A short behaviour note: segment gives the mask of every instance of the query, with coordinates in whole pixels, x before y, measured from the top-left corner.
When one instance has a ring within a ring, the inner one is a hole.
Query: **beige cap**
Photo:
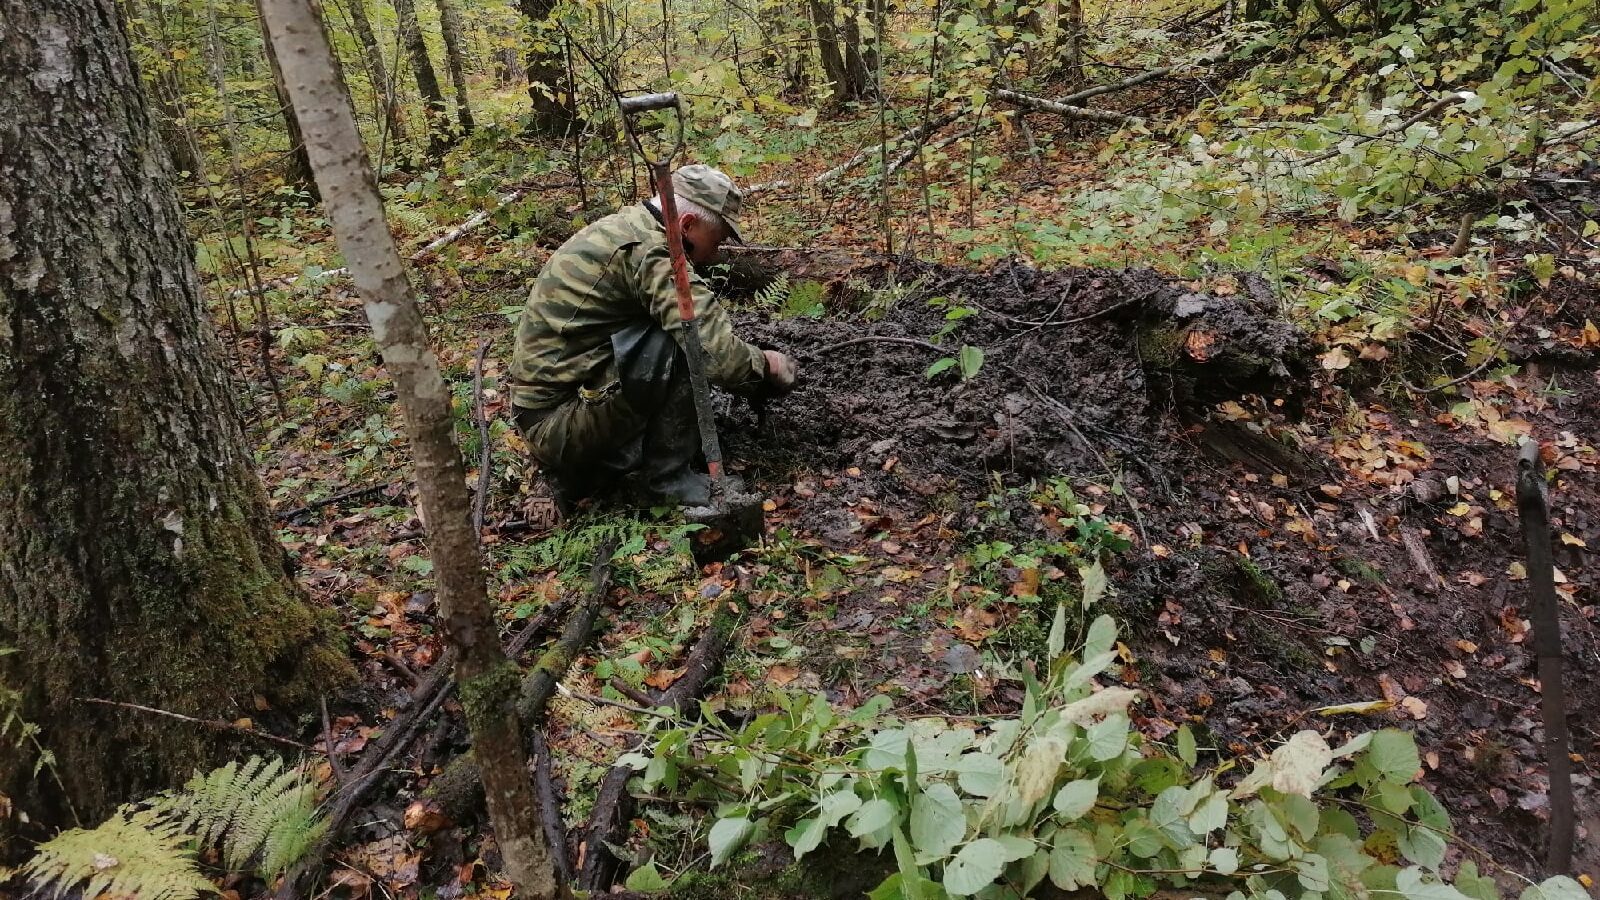
[[[727,226],[734,240],[742,244],[743,240],[738,231],[738,218],[741,210],[742,194],[729,176],[717,169],[701,164],[690,164],[678,168],[672,176],[673,188],[676,195],[720,216]]]

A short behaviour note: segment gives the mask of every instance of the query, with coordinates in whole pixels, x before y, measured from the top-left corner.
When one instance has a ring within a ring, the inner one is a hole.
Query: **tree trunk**
[[[314,201],[320,199],[310,165],[301,128],[290,102],[279,60],[270,42],[263,32],[263,47],[270,71],[276,100],[280,107],[289,145],[286,174],[287,180],[307,191]],[[259,18],[260,10],[258,1],[257,10]]]
[[[399,26],[419,91],[423,99],[428,130],[428,153],[431,158],[441,155],[450,144],[447,108],[436,73],[428,53],[424,36],[421,29],[414,0],[392,0]]]
[[[846,2],[844,19],[840,27],[841,41],[844,53],[845,81],[845,98],[854,100],[866,96],[872,70],[869,63],[868,50],[860,25],[860,12],[854,1]]]
[[[1062,73],[1069,85],[1077,85],[1083,80],[1083,54],[1082,50],[1084,31],[1082,0],[1057,0],[1057,19],[1056,52],[1061,62]]]
[[[120,802],[178,782],[240,750],[237,743],[174,721],[73,702],[75,698],[102,698],[152,706],[209,719],[308,713],[318,696],[352,674],[331,633],[334,623],[296,588],[275,533],[199,287],[169,159],[156,136],[115,0],[0,0],[0,71],[31,73],[0,84],[0,312],[0,645],[21,651],[0,658],[0,683],[21,692],[20,716],[42,726],[38,744],[55,754],[54,774],[33,778],[35,755],[7,744],[0,752],[0,789],[39,827],[99,819]]]
[[[819,56],[824,75],[830,87],[830,99],[835,103],[841,103],[859,96],[853,92],[840,38],[840,30],[836,22],[831,0],[809,0],[809,7],[816,34]]]
[[[533,113],[528,129],[535,133],[552,136],[565,136],[577,122],[574,92],[566,82],[562,45],[550,20],[556,5],[555,0],[517,0],[526,20],[530,41],[526,64],[526,74]]]
[[[446,51],[447,63],[456,97],[456,105],[458,120],[463,135],[470,134],[475,126],[469,103],[464,60],[463,36],[456,0],[437,0],[441,21],[441,28]]]
[[[383,108],[390,136],[396,142],[405,141],[405,130],[394,83],[390,79],[381,47],[376,37],[366,7],[366,0],[346,0],[354,31],[363,49],[363,55],[375,95]]]
[[[156,27],[151,29],[146,10],[137,2],[130,2],[128,8],[130,31],[137,35],[141,43],[155,50],[160,62],[143,73],[157,108],[156,121],[163,143],[179,172],[187,172],[198,181],[204,182],[204,173],[197,146],[185,122],[187,118],[183,103],[182,79],[167,36],[166,20],[158,3],[153,11],[157,16]]]
[[[556,892],[554,868],[539,825],[538,808],[526,764],[517,707],[521,673],[503,652],[485,585],[477,533],[473,527],[462,459],[455,443],[451,393],[442,378],[402,262],[384,218],[384,206],[366,156],[342,79],[325,32],[306,0],[263,0],[273,35],[293,72],[294,101],[309,130],[315,171],[328,199],[324,207],[358,290],[403,411],[413,453],[421,510],[434,569],[439,607],[448,640],[457,653],[456,676],[476,759],[483,776],[488,808],[508,874],[523,898],[549,898]]]

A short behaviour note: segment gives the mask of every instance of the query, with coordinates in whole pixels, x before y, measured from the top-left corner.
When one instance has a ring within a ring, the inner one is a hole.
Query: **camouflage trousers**
[[[685,473],[699,456],[699,437],[685,357],[667,332],[652,324],[628,327],[612,338],[616,354],[615,377],[558,406],[544,410],[515,409],[515,422],[560,500],[575,500],[604,491],[635,475],[649,488]]]

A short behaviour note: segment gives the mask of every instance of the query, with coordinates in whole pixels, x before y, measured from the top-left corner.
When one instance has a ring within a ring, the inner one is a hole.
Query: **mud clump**
[[[1258,298],[1229,298],[1198,294],[1147,269],[1042,271],[1012,263],[985,273],[921,264],[876,273],[878,285],[899,284],[898,290],[830,284],[828,318],[741,316],[740,332],[764,345],[784,348],[800,362],[801,380],[793,395],[772,406],[765,429],[733,438],[746,457],[789,457],[814,466],[871,466],[945,477],[963,486],[983,485],[992,471],[1027,478],[1053,474],[1099,477],[1131,467],[1161,481],[1160,471],[1181,462],[1182,445],[1172,440],[1179,413],[1251,392],[1291,398],[1305,385],[1306,344],[1298,329],[1273,317]],[[962,347],[981,349],[982,364],[970,371],[977,351],[969,350],[963,379]]]

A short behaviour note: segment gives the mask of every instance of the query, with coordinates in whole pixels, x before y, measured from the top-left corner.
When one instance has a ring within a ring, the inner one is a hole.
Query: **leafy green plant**
[[[778,318],[821,318],[826,312],[826,287],[819,282],[811,280],[793,280],[786,271],[755,295],[754,302],[757,307],[772,310]]]
[[[793,699],[735,733],[711,724],[674,724],[658,735],[651,752],[629,755],[643,788],[723,798],[707,837],[713,866],[730,861],[744,844],[780,833],[800,860],[830,839],[853,839],[861,850],[891,850],[898,868],[871,896],[878,898],[1021,898],[1047,879],[1060,890],[1095,889],[1111,900],[1148,896],[1165,886],[1281,900],[1392,893],[1413,900],[1498,899],[1494,883],[1464,864],[1452,887],[1440,873],[1451,832],[1449,815],[1427,789],[1414,783],[1422,765],[1411,734],[1394,729],[1362,734],[1335,749],[1315,730],[1297,732],[1230,785],[1223,781],[1237,760],[1203,771],[1197,741],[1185,725],[1170,748],[1149,742],[1132,727],[1130,712],[1139,692],[1095,682],[1116,660],[1117,625],[1106,615],[1093,621],[1078,653],[1065,653],[1067,606],[1062,604],[1048,638],[1049,664],[1040,675],[1022,671],[1025,695],[1020,712],[974,729],[936,717],[901,720],[885,715],[883,698],[845,715],[834,712],[821,695]],[[1579,899],[1583,889],[1570,879],[1556,878],[1524,892],[1524,900]],[[1085,573],[1085,605],[1105,587]]]
[[[216,890],[198,869],[194,848],[217,846],[226,867],[239,871],[248,867],[269,877],[280,874],[301,858],[326,827],[316,810],[315,788],[300,767],[285,765],[282,760],[253,757],[193,777],[180,792],[159,795],[141,804],[123,806],[96,829],[71,829],[40,845],[34,857],[23,866],[21,874],[59,895],[80,887],[88,897],[106,893],[164,900],[183,900]]]

